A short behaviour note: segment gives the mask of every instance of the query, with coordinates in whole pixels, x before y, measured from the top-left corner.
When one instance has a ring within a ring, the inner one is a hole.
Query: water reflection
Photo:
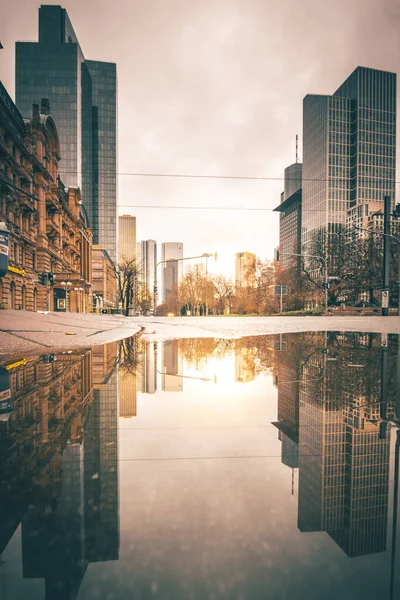
[[[29,587],[18,597],[12,583],[3,598],[24,597],[54,599],[126,597],[205,598],[338,598],[396,598],[395,578],[399,440],[394,435],[400,413],[399,387],[400,369],[399,337],[370,334],[306,333],[227,340],[174,340],[160,344],[137,337],[91,349],[9,360],[0,365],[0,469],[0,554],[10,555],[11,541],[20,536],[23,581],[41,580],[42,588]],[[374,567],[380,575],[371,580]]]

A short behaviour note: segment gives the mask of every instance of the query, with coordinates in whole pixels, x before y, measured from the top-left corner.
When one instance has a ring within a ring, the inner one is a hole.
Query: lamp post
[[[77,312],[81,312],[81,293],[83,292],[83,288],[81,287],[74,287],[74,291],[76,292],[77,302]]]
[[[70,289],[72,285],[71,282],[67,281],[67,282],[62,281],[61,284],[61,285],[65,291],[66,308],[66,312],[69,312],[69,297]]]

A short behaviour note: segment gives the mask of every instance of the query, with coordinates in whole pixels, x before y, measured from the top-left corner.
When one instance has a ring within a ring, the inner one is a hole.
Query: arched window
[[[13,280],[10,284],[10,307],[11,309],[15,309],[15,284]]]
[[[21,289],[21,307],[24,311],[26,308],[26,287],[24,284]]]

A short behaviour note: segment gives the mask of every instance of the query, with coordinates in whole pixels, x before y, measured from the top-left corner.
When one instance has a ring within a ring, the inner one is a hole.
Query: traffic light
[[[275,261],[279,262],[280,260],[280,251],[281,250],[277,249],[275,251]]]
[[[400,204],[398,204],[400,203],[396,204],[394,213],[393,214],[394,217],[396,218],[400,217]]]
[[[46,286],[47,284],[47,273],[39,273],[39,278],[38,276],[39,282],[40,284]]]
[[[50,273],[47,274],[48,278],[48,281],[51,286],[54,285],[55,281],[55,279],[53,273],[48,272]]]

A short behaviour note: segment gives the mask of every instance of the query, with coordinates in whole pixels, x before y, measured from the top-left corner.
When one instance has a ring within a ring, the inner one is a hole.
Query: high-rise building
[[[307,244],[320,236],[326,253],[326,242],[330,243],[332,237],[346,225],[362,225],[364,216],[369,214],[371,203],[383,203],[384,195],[390,195],[394,206],[395,198],[396,119],[396,74],[362,67],[358,67],[333,95],[306,95],[303,104],[302,239],[302,247],[307,249]]]
[[[157,243],[153,240],[143,240],[137,244],[137,260],[144,291],[145,299],[151,307],[154,305],[154,297],[155,275],[157,260]]]
[[[124,260],[130,261],[136,258],[136,217],[129,215],[122,215],[118,217],[119,232],[118,243],[118,257],[119,261]]]
[[[284,193],[282,191],[280,205],[273,210],[280,213],[279,236],[280,243],[279,248],[281,256],[280,263],[283,268],[294,267],[300,265],[300,257],[292,256],[296,254],[301,254],[301,218],[302,196],[302,163],[294,163],[285,169],[284,176]]]
[[[183,255],[183,244],[179,242],[162,243],[162,261],[169,261],[162,265],[162,274],[163,302],[167,302],[172,293],[176,291],[179,281],[182,277],[183,269],[182,261]]]
[[[235,282],[237,287],[245,287],[249,285],[249,276],[256,263],[256,255],[252,253],[248,252],[240,252],[235,254]]]
[[[137,372],[137,377],[138,381],[137,386],[139,392],[149,394],[154,394],[157,390],[157,343],[153,342],[143,341],[141,346],[140,357],[141,357]]]
[[[39,42],[16,42],[16,103],[24,118],[30,118],[33,103],[39,105],[42,97],[49,99],[53,117],[57,126],[63,160],[60,166],[60,175],[66,187],[79,187],[82,191],[83,204],[88,214],[95,244],[103,244],[115,261],[116,257],[117,224],[116,219],[116,199],[117,85],[115,64],[92,61],[86,61],[66,10],[60,6],[42,5],[39,10]]]

